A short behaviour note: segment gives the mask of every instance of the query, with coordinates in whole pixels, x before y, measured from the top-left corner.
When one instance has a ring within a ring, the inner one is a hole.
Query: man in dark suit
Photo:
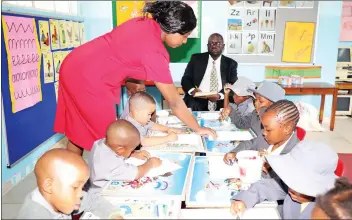
[[[213,33],[208,40],[208,52],[205,53],[193,54],[190,61],[187,66],[181,81],[181,84],[185,94],[184,100],[187,106],[194,111],[205,111],[212,110],[210,111],[218,110],[223,107],[224,91],[223,87],[227,83],[233,84],[237,79],[237,62],[230,58],[223,55],[222,54],[224,47],[223,37],[217,33]],[[216,94],[198,98],[194,97],[196,92],[212,92]]]

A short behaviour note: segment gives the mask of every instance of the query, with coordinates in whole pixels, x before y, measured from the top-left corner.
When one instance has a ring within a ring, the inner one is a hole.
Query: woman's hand
[[[200,127],[196,130],[195,131],[198,135],[205,136],[212,136],[214,140],[215,140],[217,136],[215,131],[213,129],[205,127]]]

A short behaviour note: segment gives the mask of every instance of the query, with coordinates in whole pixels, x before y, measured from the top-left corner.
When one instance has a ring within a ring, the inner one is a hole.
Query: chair
[[[338,175],[336,176],[341,177],[343,175],[344,171],[344,164],[342,160],[340,159],[338,159],[338,163],[335,171],[335,175]]]
[[[297,136],[300,141],[304,140],[306,133],[306,132],[303,128],[299,127],[296,127],[296,130]]]

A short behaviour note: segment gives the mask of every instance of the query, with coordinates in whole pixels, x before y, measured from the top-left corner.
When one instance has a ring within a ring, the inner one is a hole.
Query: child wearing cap
[[[247,78],[243,77],[238,77],[238,80],[232,85],[227,83],[225,86],[224,109],[221,113],[220,120],[225,120],[228,116],[235,125],[236,127],[241,128],[246,128],[250,127],[251,117],[252,117],[252,113],[254,109],[253,101],[254,97],[253,92],[248,89],[254,89],[255,85],[252,81]],[[233,96],[234,103],[229,103],[229,99],[230,91],[234,92],[232,98]]]
[[[349,183],[347,177],[342,177],[337,179],[335,183],[335,187],[329,191],[324,195],[319,195],[316,199],[316,204],[312,212],[311,219],[352,219],[352,184]]]
[[[249,150],[256,147],[258,142],[260,148],[266,149],[270,146],[264,139],[262,130],[261,117],[269,106],[276,102],[285,98],[285,91],[282,87],[275,83],[267,81],[263,81],[256,89],[249,88],[249,90],[253,92],[256,98],[255,101],[255,111],[254,109],[250,118],[250,126],[245,128],[251,128],[257,137],[249,141],[244,141],[239,144],[232,152],[226,154],[224,158],[225,162],[229,159],[235,159],[236,152],[239,152],[243,150]],[[234,152],[235,154],[230,154]],[[225,158],[228,157],[228,159]]]
[[[277,178],[264,179],[252,184],[249,189],[240,192],[232,198],[231,212],[235,215],[239,215],[244,212],[246,208],[251,208],[264,201],[271,201],[284,200],[283,206],[280,214],[283,219],[309,219],[315,204],[315,198],[320,194],[324,193],[333,187],[336,177],[334,173],[337,165],[338,159],[337,153],[324,143],[309,141],[301,141],[290,153],[283,155],[270,155],[265,157],[267,161],[278,176]]]

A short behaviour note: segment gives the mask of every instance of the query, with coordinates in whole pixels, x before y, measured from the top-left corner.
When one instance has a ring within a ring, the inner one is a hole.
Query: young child
[[[94,192],[92,193],[100,192],[103,187],[107,184],[109,180],[133,181],[142,177],[151,169],[161,165],[161,160],[153,157],[151,159],[148,152],[144,151],[134,151],[140,142],[140,136],[138,130],[128,121],[121,119],[114,122],[107,127],[106,137],[95,142],[88,157],[88,165],[90,169],[89,188],[89,193]],[[147,160],[144,164],[137,167],[126,163],[125,160],[130,157],[134,157]]]
[[[221,113],[220,120],[225,120],[228,116],[235,125],[236,127],[241,128],[250,127],[250,124],[253,110],[255,109],[253,103],[254,96],[252,91],[249,91],[249,89],[254,89],[255,85],[252,81],[244,77],[238,77],[238,79],[233,85],[229,84],[225,85],[224,109]],[[233,93],[233,97],[234,103],[230,103],[228,107],[230,89]]]
[[[349,183],[347,178],[343,177],[338,179],[337,179],[335,183],[335,187],[329,191],[325,195],[321,195],[316,198],[316,204],[312,212],[311,219],[352,219],[352,184]]]
[[[174,128],[169,128],[163,125],[151,122],[151,116],[155,109],[155,101],[152,96],[145,92],[137,92],[131,96],[129,100],[130,109],[130,113],[125,119],[131,122],[138,130],[140,134],[141,144],[143,146],[154,146],[178,140],[176,134],[181,133],[181,130]],[[161,131],[169,134],[165,136],[161,136],[147,137],[147,136],[149,130]]]
[[[338,160],[337,153],[328,146],[323,143],[308,141],[301,141],[290,153],[283,155],[272,155],[266,156],[266,159],[279,178],[264,179],[255,183],[247,190],[240,192],[232,198],[231,212],[235,215],[239,215],[244,212],[246,208],[251,208],[264,201],[271,201],[284,200],[281,215],[282,219],[309,219],[315,204],[315,197],[320,194],[324,193],[333,187],[336,178],[334,172],[336,168]]]
[[[146,81],[133,79],[131,78],[127,78],[125,81],[125,85],[128,96],[129,97],[135,93],[141,91],[145,92],[146,91],[145,82]],[[128,116],[129,112],[129,102],[128,100],[126,104],[125,102],[125,107],[120,117],[122,119],[126,118]]]
[[[89,175],[89,170],[87,165],[83,158],[72,152],[65,149],[52,149],[42,155],[36,163],[34,171],[37,181],[38,187],[26,197],[23,205],[19,212],[17,219],[71,219],[71,213],[75,210],[85,211],[89,209],[95,215],[101,218],[108,218],[113,211],[113,207],[109,202],[102,198],[93,202],[86,199],[81,200],[81,196],[88,197],[82,192],[82,188],[88,179]],[[105,209],[93,210],[98,206],[93,203],[103,206]]]
[[[256,98],[255,101],[255,111],[254,109],[250,118],[250,127],[242,127],[245,128],[251,128],[258,137],[248,141],[244,141],[239,144],[232,152],[225,154],[224,159],[225,162],[228,163],[230,159],[235,160],[236,156],[236,152],[244,150],[250,150],[259,143],[261,148],[267,149],[269,145],[265,140],[262,134],[262,128],[261,117],[264,113],[268,107],[269,107],[274,103],[285,98],[285,91],[282,87],[277,84],[272,82],[264,81],[253,91]],[[246,121],[245,124],[249,124]]]

